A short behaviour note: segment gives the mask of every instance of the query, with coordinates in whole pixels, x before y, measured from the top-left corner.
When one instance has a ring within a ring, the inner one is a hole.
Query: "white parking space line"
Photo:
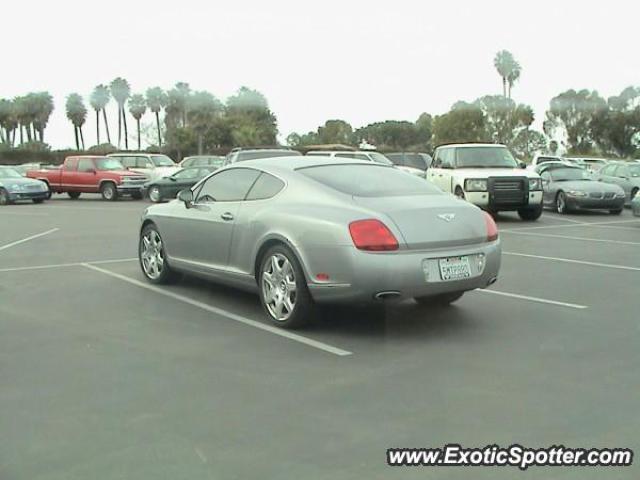
[[[240,323],[257,328],[302,344],[339,356],[347,356],[352,355],[352,352],[345,350],[284,330],[265,324],[207,304],[190,298],[126,276],[86,263],[83,266],[87,268],[104,274],[128,283],[185,303]]]
[[[539,303],[547,304],[551,305],[564,307],[578,309],[587,309],[588,307],[584,305],[575,304],[571,303],[563,302],[536,297],[517,294],[493,290],[482,289],[478,289],[477,292],[487,293],[502,296],[523,300]]]
[[[640,271],[640,267],[635,267],[601,263],[556,257],[527,254],[514,252],[508,252],[502,251],[503,255],[531,258],[560,262],[578,264],[596,267],[633,271]]]
[[[0,273],[5,272],[14,272],[34,270],[73,267],[84,266],[84,264],[97,264],[95,265],[103,264],[122,263],[127,262],[138,261],[138,258],[125,258],[121,259],[98,260],[78,262],[54,264],[37,265],[33,266],[4,268],[0,269]]]
[[[555,238],[562,239],[583,241],[603,243],[608,243],[624,245],[633,245],[635,246],[640,245],[640,242],[634,242],[624,241],[605,239],[596,239],[592,238],[571,236],[563,235],[552,234],[548,234],[529,232],[507,231],[502,233],[519,235],[532,236],[550,238]]]
[[[619,224],[634,223],[640,224],[640,220],[636,219],[634,220],[626,220],[603,222],[599,222],[579,223],[567,225],[546,225],[540,226],[524,227],[504,229],[500,229],[500,232],[525,231],[541,229],[558,228],[586,227],[595,226],[604,226],[611,225],[613,228]]]
[[[29,241],[38,238],[55,232],[59,230],[59,228],[53,228],[53,229],[21,239],[2,246],[0,246],[0,251],[7,249],[12,247]]]

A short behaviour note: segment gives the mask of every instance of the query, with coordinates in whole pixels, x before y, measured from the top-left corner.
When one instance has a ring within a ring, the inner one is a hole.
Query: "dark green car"
[[[155,203],[158,203],[168,199],[174,199],[179,191],[189,188],[197,183],[201,179],[218,169],[218,167],[214,166],[204,166],[202,167],[192,167],[182,169],[170,176],[161,178],[145,184],[145,190],[150,200]]]

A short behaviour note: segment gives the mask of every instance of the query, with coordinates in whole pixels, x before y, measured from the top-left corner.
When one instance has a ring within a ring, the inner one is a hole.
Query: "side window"
[[[242,201],[260,173],[259,171],[246,168],[236,168],[221,172],[209,178],[201,187],[196,199],[195,203],[227,202],[232,201]]]
[[[551,175],[549,171],[548,170],[543,172],[542,171],[541,178],[546,181],[550,181],[551,179]]]
[[[334,157],[341,158],[356,159],[355,154],[351,153],[337,153]],[[365,159],[366,161],[366,158]]]
[[[442,150],[442,153],[441,168],[453,168],[454,160],[454,156],[455,150],[452,148],[447,148]]]
[[[78,162],[78,166],[77,168],[79,172],[87,172],[94,171],[95,169],[94,165],[93,160],[89,159],[80,159]]]
[[[78,159],[76,158],[70,158],[66,160],[65,165],[65,170],[68,171],[76,171],[77,169]]]
[[[434,168],[439,168],[441,164],[442,151],[441,149],[437,149],[434,153],[434,158],[431,167]]]
[[[146,157],[134,157],[136,160],[136,167],[139,168],[153,168],[154,166],[150,159]]]
[[[262,173],[252,186],[245,200],[259,200],[271,198],[281,191],[285,184],[279,179],[267,173]]]
[[[614,174],[613,169],[614,171],[615,166],[611,165],[607,166],[605,166],[601,171],[600,173],[604,175],[612,176]]]
[[[369,161],[373,161],[367,155],[363,154],[354,154],[353,158],[355,159]]]
[[[619,177],[624,178],[630,177],[630,173],[628,168],[625,166],[617,166],[615,175]]]
[[[187,168],[175,174],[174,177],[180,180],[197,178],[199,169],[195,168]]]
[[[135,167],[135,158],[133,157],[127,157],[121,156],[123,157],[113,157],[111,158],[115,158],[121,162],[125,168],[130,168]]]

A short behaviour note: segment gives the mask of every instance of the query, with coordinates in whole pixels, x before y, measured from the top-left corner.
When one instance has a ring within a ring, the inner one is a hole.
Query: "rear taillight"
[[[487,241],[491,242],[497,240],[498,236],[498,229],[496,224],[492,216],[488,212],[483,212],[485,218],[485,222],[487,233]]]
[[[393,234],[380,220],[371,219],[355,221],[349,224],[349,231],[355,246],[360,250],[375,251],[392,251],[398,249],[398,242]]]

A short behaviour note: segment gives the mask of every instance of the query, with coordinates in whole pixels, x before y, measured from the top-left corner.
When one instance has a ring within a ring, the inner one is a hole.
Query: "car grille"
[[[42,191],[42,187],[39,185],[27,185],[25,188],[25,190],[30,191]]]
[[[520,179],[494,179],[492,185],[493,201],[497,204],[519,204],[523,202],[525,198],[524,193],[525,192],[524,185],[524,181]]]
[[[604,194],[604,198],[606,199],[610,199],[614,198],[615,194],[615,192],[605,192]]]
[[[590,198],[594,198],[598,199],[603,198],[603,193],[601,192],[590,192],[589,195]]]

